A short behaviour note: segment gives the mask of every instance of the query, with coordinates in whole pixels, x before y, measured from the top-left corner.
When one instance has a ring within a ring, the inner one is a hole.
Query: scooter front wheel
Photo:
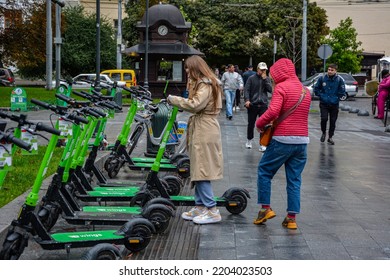
[[[57,204],[56,203],[50,204],[51,203],[41,206],[38,212],[38,216],[41,222],[47,231],[50,231],[51,229],[56,223],[62,211],[61,207]]]
[[[20,233],[12,232],[11,231],[6,239],[3,244],[2,250],[0,252],[0,259],[3,260],[18,260],[27,245],[27,241]]]
[[[122,167],[124,162],[122,160],[116,159],[114,159],[110,161],[110,164],[109,164],[107,169],[106,170],[110,178],[115,178],[119,172],[121,168]]]
[[[96,245],[90,249],[86,252],[84,254],[81,259],[82,260],[119,260],[121,259],[121,255],[118,248],[111,244],[107,243],[102,243]]]

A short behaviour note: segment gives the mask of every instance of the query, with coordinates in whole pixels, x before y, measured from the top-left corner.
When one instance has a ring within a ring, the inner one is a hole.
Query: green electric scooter
[[[96,167],[94,163],[96,159],[98,151],[98,144],[103,134],[102,128],[106,125],[100,126],[95,139],[94,145],[89,154],[88,159],[84,162],[83,160],[79,161],[78,166],[75,172],[79,180],[75,180],[74,183],[81,194],[87,194],[94,191],[105,192],[114,190],[122,192],[122,197],[129,193],[127,192],[131,190],[131,196],[141,188],[133,183],[113,182],[109,182],[101,171]],[[167,184],[168,192],[172,195],[180,193],[180,191],[184,184],[180,177],[168,174],[162,178]],[[78,93],[74,91],[73,93],[94,102],[100,102],[100,96],[97,94],[90,94]],[[144,104],[143,116],[148,111],[154,111],[157,109],[151,104]],[[92,177],[95,175],[99,183],[95,186],[92,186]],[[134,112],[137,108],[134,102],[130,111]],[[142,102],[142,95],[138,101],[138,102]],[[105,119],[101,122],[105,125]],[[117,189],[121,187],[121,191]]]
[[[33,186],[31,191],[20,210],[17,219],[12,221],[0,252],[0,259],[10,260],[19,258],[28,244],[29,236],[32,235],[36,241],[43,249],[49,250],[66,249],[68,253],[71,248],[90,247],[100,243],[107,243],[124,244],[127,249],[134,252],[142,250],[149,244],[154,228],[153,224],[144,218],[136,218],[131,220],[125,224],[118,230],[103,230],[91,231],[69,232],[61,232],[51,233],[47,231],[41,222],[36,210],[39,197],[39,193],[43,180],[45,174],[60,134],[60,131],[51,127],[41,126],[42,129],[52,134]],[[61,115],[66,119],[72,121],[78,121],[84,124],[88,122],[85,118],[81,117],[74,113],[68,114],[57,106],[58,111],[57,114]],[[37,102],[36,105],[42,105]]]
[[[136,96],[141,96],[145,99],[150,93],[146,91],[142,90],[124,87],[123,89],[129,91],[132,95],[132,105],[130,108],[121,132],[118,136],[117,140],[111,153],[104,163],[104,167],[110,178],[114,178],[125,163],[132,170],[150,170],[156,158],[147,158],[131,157],[131,154],[140,136],[144,130],[144,126],[139,125],[134,129],[134,133],[130,136],[130,128],[135,118],[138,107],[138,102]],[[189,158],[185,154],[181,154],[180,158],[175,156],[168,159],[164,157],[160,159],[160,170],[162,171],[175,172],[183,178],[187,178],[189,175]],[[176,124],[170,127],[172,127],[170,132],[176,135],[176,139],[181,138],[177,136],[177,128]],[[125,150],[127,149],[128,140],[129,138],[131,143],[129,151]],[[171,121],[175,123],[176,119],[169,118],[169,122]],[[156,141],[160,145],[162,137]],[[169,145],[169,138],[165,145]],[[150,131],[149,132],[148,136],[151,136]],[[167,129],[167,124],[164,129]]]
[[[43,198],[38,215],[48,231],[56,222],[61,211],[62,216],[68,223],[86,225],[122,225],[131,218],[135,216],[141,216],[151,221],[155,228],[157,233],[161,233],[165,231],[169,224],[170,217],[173,217],[175,206],[168,200],[161,198],[149,201],[150,203],[144,207],[108,206],[80,205],[73,195],[69,185],[71,179],[79,161],[87,151],[87,146],[86,144],[94,131],[99,115],[102,117],[106,114],[93,108],[83,107],[80,112],[86,115],[89,122],[81,129],[80,124],[76,122],[73,126],[73,131],[72,136],[67,142],[56,173],[50,185],[46,194]],[[72,106],[79,107],[78,102],[59,95],[57,97],[65,101]],[[54,106],[40,101],[41,106],[47,109],[56,110]]]

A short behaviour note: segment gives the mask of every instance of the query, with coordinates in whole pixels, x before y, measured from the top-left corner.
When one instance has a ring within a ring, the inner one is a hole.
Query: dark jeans
[[[257,117],[259,117],[267,110],[267,106],[256,107],[251,105],[248,109],[247,107],[248,118],[247,133],[247,138],[248,140],[252,140],[254,137],[254,131],[255,123],[257,119]]]
[[[321,130],[324,135],[326,132],[328,118],[329,116],[329,122],[330,122],[329,126],[329,130],[328,137],[331,138],[333,137],[335,131],[337,118],[338,118],[339,107],[338,103],[337,105],[329,105],[320,103],[320,107],[321,125]]]
[[[240,97],[240,91],[238,88],[236,91],[235,106],[239,106],[240,104],[241,95]]]

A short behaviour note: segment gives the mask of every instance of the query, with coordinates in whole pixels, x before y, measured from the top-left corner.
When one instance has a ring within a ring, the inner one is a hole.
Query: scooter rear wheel
[[[148,219],[154,226],[157,234],[158,233],[162,233],[168,228],[169,224],[170,218],[169,214],[164,211],[160,209],[156,209],[152,210],[148,218]]]
[[[243,212],[246,209],[247,205],[247,198],[245,195],[245,194],[238,192],[234,192],[232,195],[227,198],[227,203],[226,208],[230,213],[235,214],[239,214]]]
[[[179,195],[184,184],[183,183],[182,179],[173,175],[167,175],[162,178],[165,182],[163,184],[167,191],[167,193],[171,196],[175,196]],[[164,184],[165,183],[166,181],[166,184]]]
[[[190,160],[188,157],[184,157],[180,159],[177,162],[176,166],[178,171],[178,175],[183,178],[187,178],[190,177]]]
[[[127,242],[124,243],[125,246],[129,251],[134,252],[138,252],[146,248],[150,242],[152,233],[150,229],[147,225],[141,224],[136,224],[132,229],[130,233],[126,235]],[[138,243],[130,243],[130,240],[134,240],[134,237],[138,237],[141,241]]]

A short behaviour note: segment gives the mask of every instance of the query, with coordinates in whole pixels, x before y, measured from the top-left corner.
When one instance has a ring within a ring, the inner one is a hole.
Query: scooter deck
[[[149,163],[145,162],[134,162],[134,163],[130,165],[130,164],[128,165],[130,169],[151,169],[154,163],[153,162]],[[177,166],[172,164],[165,163],[161,163],[160,166],[160,170],[176,170],[177,168]]]
[[[92,231],[76,232],[58,233],[54,233],[50,236],[57,242],[66,243],[82,242],[89,241],[96,241],[97,239],[102,240],[119,240],[124,238],[120,235],[116,235],[117,230],[102,230],[100,231]]]
[[[78,212],[74,212],[74,215],[68,216],[63,215],[62,217],[70,224],[83,225],[116,225],[120,226],[124,224],[134,217],[139,214],[134,214],[126,212],[100,212],[96,211],[92,212],[76,211]],[[91,210],[93,209],[88,209]]]
[[[141,214],[142,210],[142,208],[140,207],[136,207],[116,206],[104,206],[106,207],[100,206],[84,206],[82,209],[83,212],[100,213],[108,213],[106,212],[113,213],[123,213],[136,215]]]
[[[195,203],[195,197],[193,196],[170,196],[169,199],[176,205],[175,203],[186,202],[191,202]],[[220,202],[226,202],[226,199],[223,197],[214,197],[214,199],[217,203]]]
[[[119,191],[124,192],[131,192],[131,193],[140,191],[140,187],[125,187],[127,186],[119,187],[121,186],[115,187],[103,187],[97,186],[96,188],[95,186],[93,191],[102,192],[110,192],[114,193]]]
[[[130,158],[135,162],[140,163],[154,163],[155,159],[156,158],[145,158],[135,157]],[[170,164],[170,160],[165,158],[164,158],[162,159],[161,159],[160,163],[169,164]]]

